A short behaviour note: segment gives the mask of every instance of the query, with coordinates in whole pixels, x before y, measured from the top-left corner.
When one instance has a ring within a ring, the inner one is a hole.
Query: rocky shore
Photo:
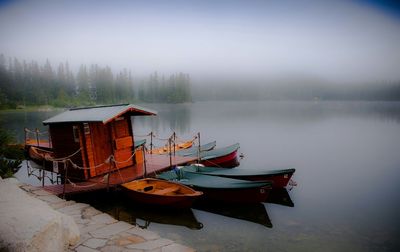
[[[22,184],[17,179],[0,179],[0,251],[75,251],[79,252],[112,251],[137,252],[141,251],[178,252],[195,251],[188,247],[160,237],[158,234],[115,219],[109,215],[101,212],[87,204],[64,200],[38,187]]]

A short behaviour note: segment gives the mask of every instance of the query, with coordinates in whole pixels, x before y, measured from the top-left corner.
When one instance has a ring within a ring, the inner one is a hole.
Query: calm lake
[[[197,132],[201,132],[201,143],[217,140],[217,148],[239,142],[241,147],[240,151],[244,156],[238,169],[283,168],[297,168],[293,178],[297,185],[274,196],[273,203],[245,206],[199,206],[187,211],[165,211],[161,209],[147,209],[127,202],[118,192],[89,194],[73,199],[86,202],[122,220],[126,220],[158,233],[164,237],[192,247],[199,251],[400,251],[400,143],[400,103],[368,102],[200,102],[192,104],[174,105],[149,104],[144,106],[158,111],[158,117],[134,117],[133,127],[136,140],[152,131],[160,138],[168,138],[174,130],[181,139],[192,139]],[[61,111],[45,112],[0,112],[0,126],[13,130],[17,134],[19,141],[23,141],[23,128],[42,127],[41,121]],[[26,169],[22,168],[17,175],[20,180],[37,184],[41,183],[32,176],[28,178]],[[156,145],[161,146],[166,142],[158,141]]]

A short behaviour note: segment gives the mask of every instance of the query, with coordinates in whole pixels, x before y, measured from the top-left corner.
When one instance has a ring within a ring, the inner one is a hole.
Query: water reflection
[[[153,223],[165,224],[177,226],[182,226],[194,230],[202,229],[203,224],[197,220],[191,209],[174,209],[142,205],[132,201],[126,197],[119,189],[115,191],[108,192],[102,191],[94,192],[71,196],[70,199],[80,202],[88,203],[98,209],[111,215],[116,219],[140,226],[142,228],[148,228]]]
[[[267,202],[270,203],[281,205],[289,207],[294,207],[294,204],[286,188],[276,188],[272,189],[268,197]]]
[[[129,205],[117,206],[114,209],[113,216],[117,219],[121,221],[129,222],[130,223],[146,229],[153,223],[165,224],[186,227],[193,230],[197,230],[203,228],[203,224],[198,221],[195,216],[191,209],[169,209],[165,208],[163,209],[145,206],[143,206],[136,204],[127,204]]]
[[[235,122],[239,117],[241,121],[248,120],[253,122],[266,121],[278,123],[310,123],[324,120],[334,117],[364,118],[368,117],[380,120],[385,120],[394,121],[400,124],[400,102],[307,102],[283,101],[279,102],[273,101],[243,101],[235,103],[227,102],[205,102],[190,104],[143,104],[146,106],[157,111],[158,115],[154,117],[133,117],[132,120],[135,134],[144,135],[152,131],[161,136],[169,137],[174,131],[183,136],[191,136],[198,130],[204,132],[204,125],[210,125],[210,123],[220,121]],[[62,112],[64,110],[52,110],[50,111],[6,111],[0,112],[0,125],[4,128],[13,131],[18,141],[22,143],[24,139],[24,128],[34,129],[38,128],[42,131],[46,131],[47,127],[42,125],[42,121]]]
[[[202,203],[200,204],[195,204],[194,207],[195,209],[229,217],[247,221],[259,224],[272,229],[272,224],[265,207],[262,203],[254,204],[244,204],[246,205],[238,204],[214,203]]]
[[[138,204],[129,200],[118,190],[107,193],[103,191],[87,193],[71,196],[73,200],[90,204],[96,208],[109,214],[118,220],[125,221],[143,228],[148,228],[153,223],[165,224],[177,226],[182,226],[194,230],[198,230],[203,228],[203,224],[198,220],[191,209],[172,209],[148,206]],[[265,205],[261,203],[255,204],[230,204],[214,202],[199,202],[194,205],[194,209],[224,216],[256,223],[269,228],[274,227],[267,212]],[[293,207],[294,205],[286,189],[274,190],[268,202]]]
[[[132,117],[134,131],[136,129],[140,131],[146,129],[145,133],[152,131],[156,133],[172,132],[176,132],[182,135],[189,133],[191,130],[191,112],[192,104],[149,104],[150,105],[145,105],[157,111],[158,113],[156,117]]]
[[[16,139],[17,143],[24,143],[24,128],[33,129],[38,128],[40,131],[45,132],[47,131],[47,126],[42,125],[42,121],[62,112],[62,110],[54,110],[50,111],[4,111],[0,112],[0,123],[1,127],[6,129],[12,132]]]

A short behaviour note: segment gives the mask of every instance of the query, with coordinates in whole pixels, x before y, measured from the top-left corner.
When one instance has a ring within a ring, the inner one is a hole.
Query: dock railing
[[[39,129],[31,130],[27,128],[24,128],[25,134],[25,145],[29,145],[33,146],[40,147],[52,148],[52,146],[49,132],[41,132]]]

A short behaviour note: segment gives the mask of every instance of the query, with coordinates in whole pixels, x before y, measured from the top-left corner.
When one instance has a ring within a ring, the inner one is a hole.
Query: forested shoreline
[[[195,101],[220,100],[284,100],[323,101],[327,100],[346,101],[400,101],[400,81],[394,82],[370,83],[348,84],[349,85],[327,83],[316,80],[295,77],[285,80],[281,79],[273,80],[240,79],[222,80],[218,81],[214,79],[205,80],[192,86],[190,74],[177,73],[166,76],[153,71],[148,77],[142,78],[133,75],[127,68],[115,73],[108,65],[104,67],[96,64],[88,65],[82,65],[74,72],[67,61],[60,63],[55,68],[48,59],[43,65],[35,61],[22,61],[16,58],[8,58],[0,54],[0,109],[10,109],[40,106],[46,105],[56,107],[70,107],[124,103],[182,103]]]
[[[71,107],[100,104],[126,103],[133,102],[157,102],[176,103],[191,102],[190,75],[182,73],[171,74],[169,77],[161,76],[156,72],[152,73],[149,77],[138,80],[132,76],[131,71],[124,69],[115,74],[109,66],[104,67],[94,64],[89,66],[85,65],[81,65],[76,73],[73,72],[68,62],[59,63],[57,68],[53,66],[48,59],[43,65],[35,61],[26,62],[15,58],[6,59],[5,55],[0,55],[0,108],[19,108],[29,106],[44,105],[48,105],[56,107]]]

